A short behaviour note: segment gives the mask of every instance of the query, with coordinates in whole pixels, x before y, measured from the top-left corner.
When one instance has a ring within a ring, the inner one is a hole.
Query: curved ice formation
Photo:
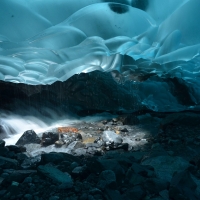
[[[97,70],[104,72],[111,72],[113,76],[117,81],[122,82],[127,80],[138,81],[145,81],[144,84],[149,85],[147,79],[152,76],[157,76],[161,78],[181,78],[189,85],[197,84],[193,90],[193,94],[200,94],[200,87],[198,81],[200,74],[200,26],[199,24],[200,14],[199,10],[200,6],[200,0],[168,0],[164,1],[156,0],[86,0],[50,0],[46,1],[38,0],[0,0],[0,80],[18,83],[22,83],[34,85],[45,84],[51,84],[57,81],[65,81],[75,74],[86,73]],[[142,103],[150,106],[149,102],[154,102],[150,93],[149,96],[144,97]],[[198,105],[200,101],[200,95],[192,95]]]

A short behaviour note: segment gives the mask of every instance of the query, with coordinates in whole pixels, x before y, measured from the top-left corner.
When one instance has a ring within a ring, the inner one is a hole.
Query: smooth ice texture
[[[113,0],[110,2],[106,0],[50,0],[46,1],[42,0],[0,0],[0,80],[18,83],[22,83],[34,85],[45,84],[51,84],[57,81],[65,81],[75,74],[86,73],[97,70],[104,72],[111,72],[115,80],[120,83],[127,81],[132,81],[144,90],[135,91],[142,104],[155,111],[178,110],[187,109],[183,106],[180,106],[175,97],[176,95],[170,93],[166,83],[156,79],[150,80],[149,77],[156,76],[164,79],[175,78],[182,79],[190,89],[190,96],[194,101],[196,107],[200,102],[200,86],[199,82],[200,70],[200,11],[200,0]],[[154,93],[159,87],[162,94]],[[150,88],[151,94],[147,88]]]

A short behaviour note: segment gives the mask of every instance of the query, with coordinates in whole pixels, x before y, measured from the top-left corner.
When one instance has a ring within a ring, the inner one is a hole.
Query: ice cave
[[[200,200],[200,55],[200,0],[0,0],[0,199],[4,200],[102,200],[144,200]]]

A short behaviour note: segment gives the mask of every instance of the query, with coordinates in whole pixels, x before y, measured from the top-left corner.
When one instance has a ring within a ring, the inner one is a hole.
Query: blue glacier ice
[[[188,109],[199,109],[200,99],[200,25],[199,21],[200,17],[200,0],[113,0],[109,1],[105,0],[50,0],[46,1],[38,0],[0,0],[0,80],[7,82],[20,83],[31,85],[50,85],[57,81],[66,81],[75,74],[88,73],[95,71],[110,73],[117,83],[126,85],[127,81],[132,82],[132,93],[139,102],[150,110],[159,111],[178,111]],[[173,79],[177,79],[187,88],[187,92],[192,100],[193,104],[184,104],[177,100],[176,94],[173,94],[169,81]]]

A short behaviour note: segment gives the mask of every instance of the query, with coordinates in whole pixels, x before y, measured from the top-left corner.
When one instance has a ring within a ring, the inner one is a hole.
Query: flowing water
[[[14,145],[23,133],[28,130],[33,130],[38,134],[57,127],[68,126],[75,123],[82,121],[90,122],[97,121],[108,118],[110,118],[115,117],[107,113],[100,114],[81,118],[77,116],[73,116],[67,115],[58,116],[54,113],[51,117],[47,117],[40,115],[42,114],[37,114],[37,116],[29,116],[21,114],[19,115],[11,113],[5,113],[1,112],[0,117],[0,139],[4,139],[6,141],[6,145]]]

